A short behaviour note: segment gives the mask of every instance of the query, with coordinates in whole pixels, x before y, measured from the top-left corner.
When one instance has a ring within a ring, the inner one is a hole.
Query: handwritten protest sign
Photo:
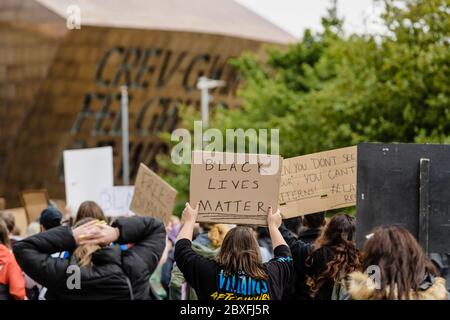
[[[215,152],[214,154],[210,152],[194,151],[193,156],[194,161],[191,165],[190,192],[190,201],[192,205],[199,203],[198,222],[227,223],[234,224],[267,225],[267,210],[270,205],[276,210],[278,206],[278,201],[277,197],[279,188],[282,160],[281,156],[263,155],[251,155]]]
[[[129,216],[134,214],[129,210],[134,191],[134,186],[114,186],[114,187],[105,189],[100,193],[99,198],[99,204],[106,216],[114,217],[121,216]]]
[[[356,156],[357,146],[343,148],[315,153],[283,160],[283,166],[281,174],[281,180],[279,196],[279,202],[283,217],[286,218],[308,214],[322,211],[352,206],[356,204]]]
[[[135,183],[134,194],[131,203],[130,210],[139,215],[143,215],[152,216],[160,219],[166,223],[168,222],[175,206],[177,191],[155,173],[146,166],[141,163],[138,172]]]
[[[76,215],[79,205],[84,201],[89,200],[99,202],[98,196],[103,189],[113,187],[113,154],[112,147],[102,147],[98,148],[93,148],[70,150],[63,151],[66,202],[71,211],[72,216]]]
[[[44,189],[40,190],[32,190],[22,191],[20,194],[21,202],[27,214],[28,220],[30,223],[35,220],[39,218],[41,212],[49,206],[49,202],[47,190]]]

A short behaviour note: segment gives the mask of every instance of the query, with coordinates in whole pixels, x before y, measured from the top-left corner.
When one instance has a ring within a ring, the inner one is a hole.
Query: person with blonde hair
[[[230,229],[230,226],[225,224],[214,224],[210,229],[208,232],[208,237],[213,247],[217,248],[221,246],[226,235]]]
[[[275,258],[267,263],[262,262],[259,246],[253,230],[244,226],[238,226],[230,230],[224,237],[217,261],[203,257],[195,252],[192,248],[192,235],[198,213],[198,205],[193,209],[188,202],[183,212],[184,224],[178,236],[175,248],[175,259],[178,267],[182,272],[188,283],[196,292],[200,300],[210,299],[215,300],[276,300],[281,299],[283,291],[289,280],[292,264],[292,260],[289,248],[278,229],[282,222],[280,211],[273,212],[272,208],[268,208],[267,222],[274,249]]]
[[[73,229],[66,226],[60,226],[17,242],[14,246],[14,252],[18,262],[24,271],[34,280],[48,288],[46,299],[85,300],[105,300],[150,299],[149,279],[156,267],[164,249],[166,234],[164,226],[160,220],[150,217],[133,216],[125,218],[118,218],[111,227],[104,222],[90,217],[79,220]],[[51,254],[63,251],[69,251],[69,259],[54,258]],[[120,244],[127,244],[128,248],[124,251]]]

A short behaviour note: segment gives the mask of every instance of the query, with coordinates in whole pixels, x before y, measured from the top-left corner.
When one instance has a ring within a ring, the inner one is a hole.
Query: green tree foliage
[[[345,36],[342,31],[342,21],[337,17],[335,8],[330,9],[327,17],[322,19],[324,31],[316,34],[306,30],[301,41],[286,48],[268,48],[263,59],[251,53],[246,53],[231,63],[239,69],[243,79],[243,85],[239,93],[243,101],[242,108],[231,110],[216,108],[209,125],[222,130],[228,128],[276,128],[280,130],[280,153],[285,157],[289,157],[356,144],[363,141],[398,142],[425,142],[450,143],[450,0],[385,0],[382,20],[387,32],[382,35],[355,35]],[[189,169],[171,166],[166,159],[165,163],[169,173],[168,178],[180,191],[180,201],[187,200]],[[191,113],[185,113],[184,120],[187,128],[195,116]]]

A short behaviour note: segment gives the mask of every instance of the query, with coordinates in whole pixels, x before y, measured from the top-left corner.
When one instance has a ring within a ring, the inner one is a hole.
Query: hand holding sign
[[[185,223],[189,223],[191,222],[195,223],[196,220],[198,215],[198,210],[199,206],[200,205],[196,204],[195,208],[192,208],[189,203],[186,203],[185,208],[183,211],[183,215],[182,216]]]
[[[278,228],[281,226],[282,220],[281,213],[279,209],[275,212],[274,213],[272,207],[269,207],[267,219],[269,229],[271,227]]]

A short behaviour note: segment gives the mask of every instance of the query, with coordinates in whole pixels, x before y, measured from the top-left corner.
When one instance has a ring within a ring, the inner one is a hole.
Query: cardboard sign
[[[113,154],[112,147],[102,147],[100,148],[91,148],[85,149],[67,150],[63,152],[64,164],[65,185],[66,197],[66,202],[71,211],[72,216],[75,216],[79,206],[83,202],[89,200],[99,203],[99,195],[104,189],[113,187]]]
[[[282,160],[281,156],[237,154],[228,153],[193,151],[194,162],[191,166],[190,191],[190,201],[191,205],[199,204],[199,213],[197,221],[202,222],[258,225],[263,226],[267,225],[267,210],[270,205],[276,210],[278,206],[277,198],[280,182]],[[229,161],[225,161],[228,156]]]
[[[134,191],[134,186],[113,186],[115,187],[105,189],[100,193],[99,198],[99,204],[106,216],[114,217],[123,216],[129,216],[134,214],[129,210]]]
[[[139,215],[143,215],[155,217],[160,219],[165,223],[167,223],[172,215],[176,200],[177,191],[160,177],[141,162],[135,183],[134,192],[130,208],[130,210]]]
[[[355,205],[356,201],[356,157],[357,147],[353,146],[286,159],[283,162],[283,166],[281,176],[281,182],[279,196],[279,203],[283,217],[288,218],[318,212],[346,207]]]
[[[36,221],[39,217],[43,210],[47,208],[49,204],[48,193],[47,195],[47,190],[30,190],[21,192],[21,201],[26,211],[29,223]]]

